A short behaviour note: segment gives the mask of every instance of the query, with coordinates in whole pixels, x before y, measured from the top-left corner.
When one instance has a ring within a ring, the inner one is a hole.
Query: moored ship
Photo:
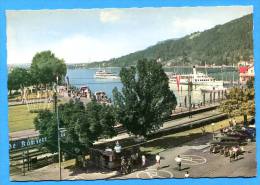
[[[99,79],[119,79],[121,78],[114,73],[105,71],[106,70],[100,70],[96,71],[96,72],[94,76],[94,78]]]
[[[189,74],[170,74],[168,75],[170,84],[176,84],[177,86],[182,85],[186,85],[190,84],[198,86],[205,86],[209,87],[213,89],[219,89],[223,88],[223,81],[219,80],[216,80],[216,79],[205,74],[200,72],[197,72],[195,66],[193,66],[193,73]]]

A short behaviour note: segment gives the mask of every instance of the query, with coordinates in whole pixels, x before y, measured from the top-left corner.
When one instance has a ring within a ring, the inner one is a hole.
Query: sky
[[[253,12],[253,6],[231,6],[227,7],[187,7],[143,8],[97,9],[82,9],[60,10],[9,10],[6,12],[7,22],[7,64],[14,64],[31,63],[33,56],[38,52],[50,50],[54,53],[56,57],[64,59],[66,63],[87,63],[97,61],[107,60],[125,55],[148,47],[155,44],[160,41],[176,38],[180,38],[188,34],[198,31],[203,31],[211,28],[217,25],[225,23]]]

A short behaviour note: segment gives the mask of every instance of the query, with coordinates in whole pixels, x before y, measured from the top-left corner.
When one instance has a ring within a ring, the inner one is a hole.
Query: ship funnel
[[[196,75],[196,68],[197,67],[193,66],[193,74]]]

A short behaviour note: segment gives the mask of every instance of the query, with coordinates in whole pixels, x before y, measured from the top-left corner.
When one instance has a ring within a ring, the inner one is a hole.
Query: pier
[[[196,68],[201,69],[226,69],[224,68],[234,69],[235,72],[237,69],[237,67],[232,65],[227,65],[219,66],[209,65],[211,66],[199,65],[201,66],[196,66]],[[191,66],[184,65],[180,65],[178,66],[164,67],[167,68],[174,68],[172,67],[177,68],[191,68]]]

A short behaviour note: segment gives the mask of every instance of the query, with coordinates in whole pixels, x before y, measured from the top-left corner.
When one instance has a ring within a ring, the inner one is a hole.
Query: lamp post
[[[58,93],[57,89],[58,83],[58,75],[56,78],[55,95],[55,104],[56,110],[55,108],[56,113],[57,127],[58,144],[58,150],[59,166],[59,180],[62,180],[61,171],[61,154],[60,139],[60,128],[59,117],[57,99],[58,101]]]
[[[214,133],[215,135],[214,127],[215,123],[212,123],[211,126],[212,126],[213,138],[214,140]]]
[[[188,85],[188,96],[189,100],[188,98],[189,102],[189,118],[192,118],[191,107],[192,109],[191,98],[191,87],[192,89],[191,85],[192,87],[192,83],[189,78]]]

